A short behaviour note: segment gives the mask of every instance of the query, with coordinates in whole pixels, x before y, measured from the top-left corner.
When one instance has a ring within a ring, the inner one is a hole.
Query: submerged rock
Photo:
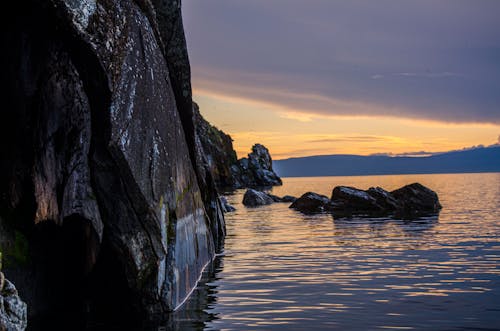
[[[264,192],[259,191],[252,189],[248,189],[245,193],[243,199],[243,204],[248,207],[253,207],[272,204],[274,202],[272,198],[267,194]]]
[[[314,213],[318,213],[332,210],[333,206],[329,198],[323,195],[318,194],[313,192],[307,192],[297,199],[288,207],[307,214]]]
[[[5,278],[2,272],[0,272],[0,330],[6,330],[10,331],[25,330],[27,326],[27,305],[21,300],[15,287],[10,281]]]
[[[439,201],[437,193],[426,187],[418,183],[413,183],[391,192],[395,199],[399,202],[401,206],[398,211],[399,215],[404,218],[411,218],[430,215],[438,213],[442,207]]]

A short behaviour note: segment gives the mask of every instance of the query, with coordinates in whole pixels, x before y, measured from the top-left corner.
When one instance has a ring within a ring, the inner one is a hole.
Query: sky
[[[246,155],[254,143],[261,143],[269,148],[274,159],[313,155],[436,152],[497,143],[500,139],[500,1],[486,0],[348,0],[183,0],[183,16],[192,72],[193,96],[204,116],[213,124],[232,136],[235,149],[240,157]]]

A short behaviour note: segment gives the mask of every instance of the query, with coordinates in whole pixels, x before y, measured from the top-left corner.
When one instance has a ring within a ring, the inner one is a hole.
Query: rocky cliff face
[[[205,120],[201,115],[197,104],[193,102],[194,122],[196,126],[196,130],[203,153],[199,153],[206,156],[206,163],[208,168],[212,174],[215,182],[219,188],[227,187],[231,187],[235,185],[235,180],[231,168],[232,165],[237,164],[238,160],[232,144],[232,138]]]
[[[10,46],[0,53],[1,63],[7,64],[1,77],[3,107],[0,116],[0,232],[5,272],[18,287],[21,297],[28,302],[30,316],[46,316],[60,308],[68,309],[77,314],[91,306],[91,314],[122,315],[129,310],[149,320],[161,320],[167,312],[179,306],[192,290],[203,268],[213,257],[225,233],[224,222],[212,177],[197,140],[191,102],[189,64],[182,26],[179,0],[140,0],[31,0],[13,7],[13,12],[2,11],[1,37]]]
[[[232,138],[221,130],[218,129],[205,120],[201,115],[197,104],[193,102],[193,115],[195,126],[197,140],[201,151],[198,155],[204,155],[206,167],[212,175],[217,186],[222,190],[230,188],[260,187],[282,185],[282,181],[272,168],[272,159],[268,149],[264,146],[260,144],[255,144],[252,148],[252,152],[245,158],[238,160],[232,144]]]
[[[9,280],[5,279],[3,273],[0,271],[0,330],[24,330],[27,326],[27,308],[25,303],[21,300],[15,287]]]

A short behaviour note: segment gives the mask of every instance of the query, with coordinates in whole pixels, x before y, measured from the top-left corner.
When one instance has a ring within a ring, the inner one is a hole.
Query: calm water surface
[[[349,185],[364,189],[374,186],[379,186],[392,190],[413,182],[419,182],[437,191],[444,209],[439,216],[413,221],[385,219],[335,219],[329,214],[306,216],[288,208],[288,204],[279,203],[257,208],[246,208],[241,203],[244,191],[237,191],[227,198],[238,210],[226,215],[227,233],[224,255],[219,258],[207,273],[207,279],[198,288],[198,293],[177,316],[175,326],[182,329],[237,330],[401,329],[406,330],[500,330],[500,173],[488,174],[410,175],[351,177],[284,178],[284,186],[272,189],[273,194],[299,196],[309,190],[329,196],[335,185]]]

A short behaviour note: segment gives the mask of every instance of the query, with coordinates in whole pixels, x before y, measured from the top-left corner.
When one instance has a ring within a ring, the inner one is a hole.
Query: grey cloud
[[[208,1],[184,0],[183,4],[194,85],[236,95],[328,115],[351,114],[352,109],[332,106],[331,100],[371,104],[377,107],[355,110],[358,115],[386,115],[456,122],[477,122],[500,123],[500,21],[498,17],[500,1],[476,0],[415,0],[402,2],[398,0],[360,1],[308,0],[255,0],[249,1],[215,0]]]

